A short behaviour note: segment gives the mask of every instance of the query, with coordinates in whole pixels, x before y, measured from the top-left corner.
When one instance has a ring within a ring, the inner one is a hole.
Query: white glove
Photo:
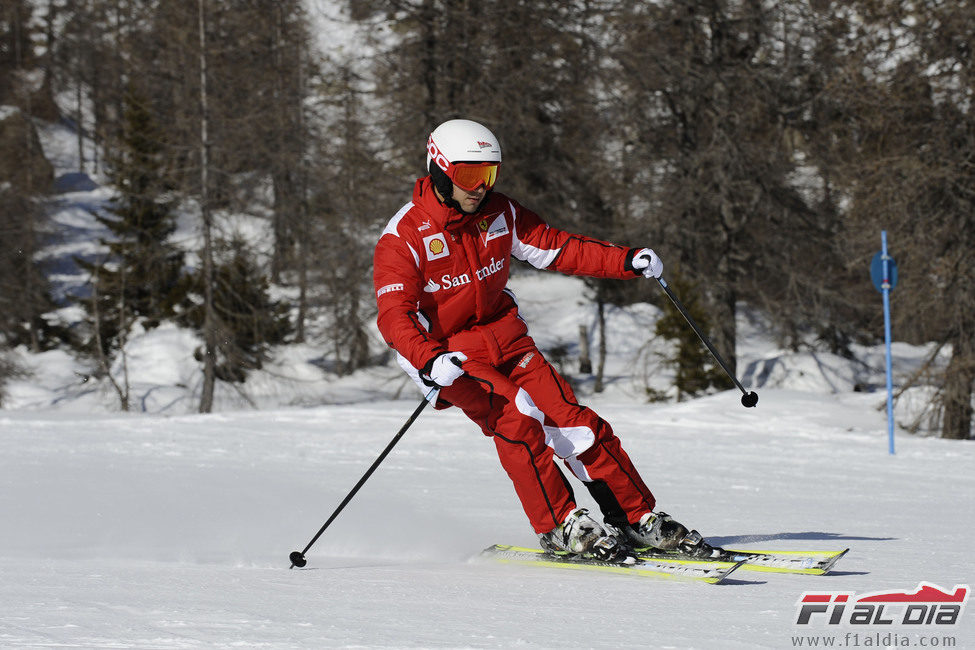
[[[467,360],[467,356],[459,352],[446,352],[435,357],[421,372],[420,377],[426,385],[439,388],[450,386],[456,380],[466,372],[461,368],[461,363]]]
[[[634,269],[641,272],[647,278],[658,278],[662,275],[663,269],[663,263],[651,248],[644,248],[637,252],[632,261],[632,265]]]

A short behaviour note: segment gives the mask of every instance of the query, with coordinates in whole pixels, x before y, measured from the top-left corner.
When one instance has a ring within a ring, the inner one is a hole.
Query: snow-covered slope
[[[413,400],[209,415],[84,415],[59,410],[2,412],[0,421],[0,647],[189,647],[788,648],[796,635],[833,634],[825,625],[803,630],[794,626],[797,599],[804,590],[852,591],[911,590],[922,580],[947,587],[972,581],[969,544],[974,532],[975,461],[968,444],[900,435],[896,457],[887,455],[883,417],[870,395],[767,390],[757,409],[742,409],[734,392],[680,404],[654,406],[597,400],[596,407],[614,426],[658,497],[660,507],[698,528],[717,543],[758,548],[853,548],[832,576],[741,574],[729,584],[716,586],[485,564],[470,559],[492,542],[530,544],[534,539],[489,442],[458,413],[427,410],[308,556],[307,569],[288,571],[288,553],[303,547],[416,406]],[[969,610],[953,629],[896,628],[913,641],[936,634],[956,636],[958,648],[975,644],[975,623]],[[869,626],[858,632],[891,631]]]

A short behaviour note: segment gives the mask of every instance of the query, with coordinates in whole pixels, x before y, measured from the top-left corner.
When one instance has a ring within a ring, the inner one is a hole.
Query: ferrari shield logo
[[[485,246],[493,239],[509,234],[509,230],[503,213],[499,213],[495,218],[488,217],[482,220],[477,224],[480,231],[480,236]]]

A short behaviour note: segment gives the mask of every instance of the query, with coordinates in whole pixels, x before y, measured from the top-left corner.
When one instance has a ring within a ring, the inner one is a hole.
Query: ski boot
[[[659,551],[670,551],[699,558],[708,558],[715,554],[715,548],[708,544],[697,530],[691,530],[662,512],[647,512],[637,524],[612,525],[613,532],[636,551],[651,549]]]
[[[615,535],[607,533],[602,526],[593,519],[585,508],[577,508],[561,524],[551,531],[539,535],[540,543],[543,550],[553,554],[569,554],[611,562],[626,562],[629,554],[627,549]]]

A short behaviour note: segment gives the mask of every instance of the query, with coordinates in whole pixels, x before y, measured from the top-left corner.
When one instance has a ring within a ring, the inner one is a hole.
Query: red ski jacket
[[[506,289],[511,255],[540,269],[552,269],[566,274],[618,279],[638,277],[630,262],[637,250],[562,231],[545,224],[538,215],[501,193],[492,191],[476,214],[468,215],[439,203],[429,176],[416,181],[412,201],[403,206],[385,228],[374,252],[374,279],[378,308],[378,327],[386,342],[418,370],[439,354],[453,350],[496,366],[524,352],[525,345],[533,346],[512,293]]]

